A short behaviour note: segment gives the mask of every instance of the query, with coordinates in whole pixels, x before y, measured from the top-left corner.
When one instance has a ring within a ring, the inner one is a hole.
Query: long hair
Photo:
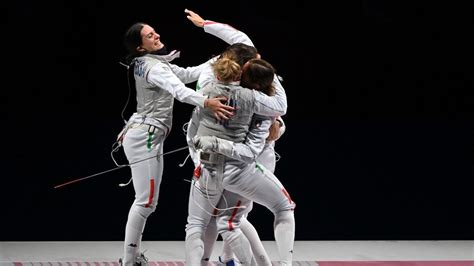
[[[262,59],[251,59],[244,65],[241,78],[241,85],[246,88],[253,89],[260,91],[270,96],[275,94],[275,89],[273,85],[273,80],[276,72],[274,68],[271,64],[266,61]]]
[[[127,63],[129,63],[136,57],[142,56],[142,55],[146,54],[146,50],[145,52],[141,52],[137,50],[137,46],[138,48],[142,44],[142,40],[141,31],[143,27],[148,24],[141,22],[137,22],[128,28],[124,35],[123,41],[128,53],[127,57],[126,58]]]

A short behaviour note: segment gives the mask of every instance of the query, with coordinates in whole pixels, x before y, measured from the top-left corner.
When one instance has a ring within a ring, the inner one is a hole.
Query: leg
[[[279,254],[280,254],[280,260],[281,264],[286,265],[292,265],[294,238],[295,225],[294,214],[293,210],[288,210],[279,212],[275,215],[274,226],[274,232]]]
[[[208,262],[210,259],[215,242],[216,241],[218,236],[217,227],[216,222],[217,224],[216,218],[217,217],[213,216],[210,221],[206,229],[205,233],[203,237],[204,247],[204,252],[202,260],[204,262]]]
[[[140,250],[142,235],[147,219],[151,213],[155,211],[158,200],[158,192],[162,178],[163,162],[163,157],[157,157],[135,164],[131,165],[132,176],[135,193],[135,199],[130,209],[125,231],[124,250],[124,255],[122,261],[122,265],[133,265],[137,262],[137,258],[140,257]],[[128,160],[130,163],[162,153],[163,141],[163,135],[159,130],[155,133],[150,133],[140,128],[128,129],[123,144],[124,150]]]
[[[266,251],[254,226],[249,222],[247,218],[248,214],[252,208],[253,203],[251,201],[246,212],[243,216],[240,221],[240,228],[242,232],[248,240],[250,244],[252,252],[258,265],[272,265],[271,259],[269,257]],[[226,262],[232,260],[234,256],[231,247],[225,240],[223,243],[223,249],[220,256],[221,262]]]
[[[240,227],[242,231],[249,241],[255,258],[258,265],[272,265],[271,261],[266,251],[254,226],[247,220],[248,213],[241,219],[241,223]]]
[[[247,217],[252,208],[253,204],[251,201],[240,221],[240,227],[242,232],[248,240],[250,244],[253,254],[258,265],[272,265],[271,261],[261,241],[257,231],[252,224],[248,221]],[[220,256],[221,262],[226,262],[232,260],[234,256],[231,248],[225,240],[223,243],[223,249]]]
[[[220,202],[220,209],[228,209],[220,212],[218,218],[218,230],[222,237],[225,244],[227,244],[235,255],[237,262],[246,265],[256,265],[256,264],[249,241],[245,236],[240,229],[240,221],[251,201],[231,192],[225,191]]]
[[[207,261],[203,261],[205,250],[204,235],[206,229],[210,222],[211,218],[214,214],[215,207],[217,206],[221,196],[219,181],[219,168],[202,167],[201,171],[201,175],[198,180],[193,180],[189,197],[188,210],[188,215],[186,228],[185,251],[186,266],[194,266],[207,265]]]
[[[275,215],[274,226],[275,238],[278,248],[280,256],[280,260],[282,264],[291,265],[293,251],[295,226],[293,210],[296,205],[291,199],[289,195],[283,186],[273,174],[264,167],[258,164],[254,163],[243,168],[235,165],[233,171],[235,174],[227,176],[224,180],[223,185],[225,189],[239,194],[268,208]]]

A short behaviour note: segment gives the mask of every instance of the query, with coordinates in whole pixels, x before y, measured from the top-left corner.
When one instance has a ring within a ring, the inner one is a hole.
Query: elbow
[[[287,105],[285,105],[287,104],[283,105],[281,109],[279,114],[277,115],[280,116],[284,116],[287,112]]]
[[[279,97],[278,104],[280,108],[279,107],[280,114],[279,112],[278,116],[284,116],[287,112],[288,105],[286,97],[281,97],[280,99]]]

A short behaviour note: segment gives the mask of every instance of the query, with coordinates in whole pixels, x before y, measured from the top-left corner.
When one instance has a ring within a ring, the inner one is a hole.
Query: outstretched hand
[[[200,16],[196,13],[190,10],[186,9],[185,10],[186,15],[187,13],[187,18],[195,25],[202,28],[204,25],[205,20]]]
[[[230,118],[234,113],[232,112],[236,109],[235,108],[224,104],[221,102],[226,102],[227,98],[223,96],[218,96],[220,97],[217,97],[206,99],[205,103],[205,107],[211,110],[214,114],[215,118],[219,121],[223,119],[226,120]]]

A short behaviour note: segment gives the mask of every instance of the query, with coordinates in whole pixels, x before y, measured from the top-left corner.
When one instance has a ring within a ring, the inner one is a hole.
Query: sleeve
[[[204,31],[219,38],[229,44],[239,43],[243,43],[252,46],[254,46],[252,42],[248,36],[244,33],[236,29],[229,25],[216,22],[212,21],[206,20],[204,24]]]
[[[253,121],[244,144],[249,147],[249,148],[255,156],[255,160],[258,156],[263,150],[267,138],[269,134],[269,129],[272,123],[272,119],[265,117],[254,115]]]
[[[231,143],[232,147],[232,152],[228,154],[226,153],[225,155],[232,158],[246,163],[250,163],[254,162],[263,150],[269,133],[269,129],[272,123],[271,119],[259,116],[254,116],[251,126],[246,139],[244,143],[235,143],[227,140],[223,140]]]
[[[285,91],[279,80],[275,74],[273,83],[275,87],[276,91],[274,96],[269,96],[261,92],[253,90],[255,100],[254,111],[257,114],[265,116],[281,116],[286,114],[287,108],[287,99]]]
[[[204,107],[206,96],[198,93],[192,89],[188,88],[184,84],[166,65],[156,64],[150,70],[147,76],[147,81],[167,91],[172,94],[174,98],[182,102],[201,107]]]
[[[206,62],[201,64],[197,66],[183,68],[174,64],[170,64],[170,67],[173,73],[185,84],[191,83],[192,82],[197,81],[200,75],[203,71],[204,70],[211,67],[209,61]]]
[[[215,76],[211,64],[217,60],[217,57],[215,57],[206,62],[207,64],[206,68],[202,69],[201,73],[196,84],[196,91],[200,91],[200,89],[211,83],[216,81],[216,77]]]

